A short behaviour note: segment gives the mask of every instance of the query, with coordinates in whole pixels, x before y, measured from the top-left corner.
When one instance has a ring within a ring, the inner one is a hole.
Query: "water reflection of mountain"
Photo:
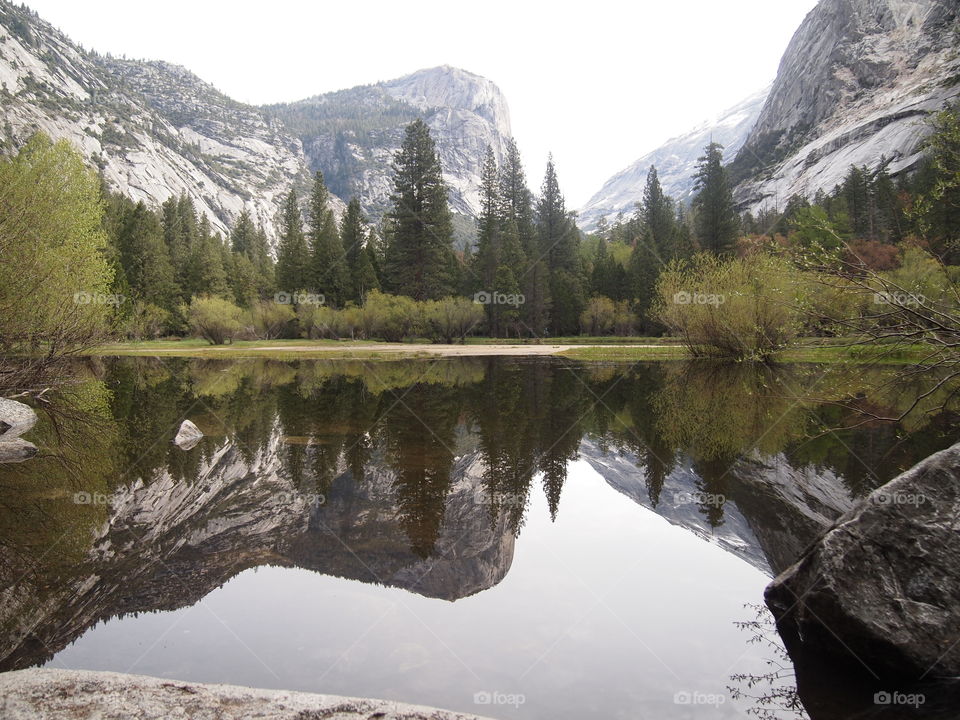
[[[169,610],[191,605],[244,569],[263,565],[296,566],[332,575],[398,587],[432,597],[455,600],[491,587],[504,577],[511,564],[515,534],[502,512],[495,518],[477,500],[483,491],[480,470],[475,457],[463,457],[453,465],[439,534],[429,556],[423,558],[414,550],[404,528],[403,511],[394,498],[395,471],[384,467],[370,467],[358,483],[347,469],[336,478],[321,500],[315,493],[304,493],[291,483],[283,461],[284,438],[279,432],[249,462],[235,445],[227,443],[199,468],[195,481],[178,480],[165,470],[149,482],[137,481],[111,495],[111,514],[86,557],[68,572],[52,577],[35,577],[13,554],[4,552],[4,583],[2,669],[25,667],[47,659],[94,624],[114,616],[151,610]]]
[[[650,497],[645,469],[632,454],[608,454],[586,440],[581,447],[581,454],[612,488],[671,522],[742,558],[768,575],[776,575],[796,558],[806,545],[852,504],[851,497],[840,479],[830,471],[819,473],[813,467],[793,468],[783,454],[769,458],[742,460],[729,468],[726,486],[728,494],[719,498],[703,491],[703,478],[697,473],[690,458],[681,458],[664,479],[656,504]],[[721,500],[724,508],[723,522],[715,527],[709,520],[710,504]]]
[[[854,464],[842,447],[873,448],[884,444],[887,427],[865,427],[836,439],[796,446],[796,440],[822,410],[792,407],[771,386],[803,382],[802,371],[773,376],[711,367],[702,374],[683,366],[583,367],[571,363],[458,360],[411,363],[191,363],[117,362],[95,370],[87,388],[70,402],[84,410],[40,423],[37,442],[50,453],[0,474],[5,500],[0,515],[0,670],[41,663],[101,620],[124,614],[189,606],[246,568],[264,565],[295,566],[341,577],[393,586],[452,601],[494,586],[508,573],[532,492],[544,492],[551,517],[561,513],[568,461],[582,455],[616,491],[768,572],[781,570],[865,485],[878,484],[938,441],[933,433],[917,433],[897,443],[897,456],[865,453]],[[193,418],[209,436],[187,453],[169,443],[181,417]],[[74,503],[78,490],[94,502]]]

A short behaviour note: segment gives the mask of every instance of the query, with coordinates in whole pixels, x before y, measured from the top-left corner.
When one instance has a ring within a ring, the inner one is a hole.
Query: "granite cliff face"
[[[796,31],[781,61],[776,80],[753,129],[731,167],[735,178],[741,181],[735,196],[744,207],[753,209],[782,207],[792,195],[812,196],[819,190],[832,191],[852,164],[874,169],[885,163],[891,175],[910,170],[922,156],[922,141],[930,131],[925,119],[960,94],[960,53],[956,50],[960,31],[960,11],[953,0],[822,0]]]
[[[655,165],[664,192],[677,200],[686,200],[692,193],[697,162],[707,144],[712,140],[723,145],[726,159],[732,159],[744,143],[758,116],[769,91],[767,87],[686,133],[668,141],[663,145],[643,156],[608,180],[580,211],[580,226],[588,230],[593,229],[601,218],[611,221],[621,212],[627,215],[632,213],[635,205],[642,197],[648,171]]]
[[[39,129],[53,138],[70,140],[102,173],[110,186],[134,199],[155,206],[172,196],[189,195],[199,211],[207,213],[215,229],[223,233],[244,208],[271,233],[280,198],[292,185],[309,180],[300,143],[277,122],[268,120],[260,110],[231,100],[183,68],[165,63],[118,60],[88,52],[29,11],[0,0],[0,121],[3,125],[3,139],[8,148],[18,147]]]
[[[345,199],[355,195],[360,198],[366,212],[377,219],[388,207],[392,187],[389,170],[395,153],[401,145],[405,125],[420,116],[428,124],[439,153],[453,212],[474,218],[479,212],[480,166],[488,145],[500,161],[511,133],[509,112],[505,98],[495,84],[484,78],[450,66],[422,70],[395,80],[325,94],[288,104],[269,106],[265,110],[295,131],[303,144],[311,169],[323,171],[332,192]]]
[[[423,70],[392,81],[322,95],[289,105],[260,108],[236,102],[182,67],[163,62],[120,59],[88,52],[29,10],[0,0],[0,122],[3,128],[0,149],[15,150],[37,131],[72,142],[101,172],[111,188],[153,206],[185,193],[223,235],[245,208],[275,241],[275,224],[283,196],[293,187],[306,194],[314,170],[325,171],[337,215],[352,195],[358,195],[372,218],[379,219],[389,203],[393,154],[399,147],[405,125],[420,116],[428,123],[440,153],[453,211],[472,218],[479,211],[479,167],[489,144],[501,159],[510,130],[509,112],[503,95],[491,81],[449,66]]]
[[[741,102],[717,119],[662,145],[610,179],[581,211],[582,226],[592,229],[601,216],[610,219],[620,211],[628,213],[641,198],[648,168],[656,164],[665,192],[677,199],[689,197],[696,160],[711,138],[723,144],[742,210],[781,209],[793,195],[810,197],[820,190],[831,192],[853,164],[875,169],[884,164],[892,175],[910,171],[921,160],[923,140],[929,132],[927,117],[960,95],[960,12],[953,0],[822,0],[799,27],[785,51],[773,86]]]

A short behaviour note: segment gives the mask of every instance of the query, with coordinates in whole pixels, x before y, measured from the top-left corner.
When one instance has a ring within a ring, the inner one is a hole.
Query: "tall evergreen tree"
[[[324,295],[329,304],[340,306],[347,300],[350,290],[350,277],[344,249],[333,213],[329,206],[329,194],[321,172],[317,170],[310,202],[311,220],[310,245],[310,273],[312,280],[312,287]]]
[[[551,155],[548,161],[540,196],[537,205],[537,220],[539,247],[539,256],[545,260],[551,272],[563,269],[573,273],[577,270],[578,256],[577,251],[579,238],[574,223],[565,208],[565,200],[560,190],[553,160]]]
[[[140,299],[171,311],[175,306],[179,291],[174,279],[174,271],[164,239],[162,226],[156,214],[140,202],[135,205],[124,197],[124,208],[118,228],[116,240],[120,255],[120,260],[130,291]]]
[[[245,208],[238,217],[230,234],[231,248],[233,252],[243,254],[250,258],[253,250],[256,229],[248,212]]]
[[[385,283],[390,290],[417,300],[438,299],[453,292],[452,266],[456,262],[452,247],[452,225],[439,158],[427,126],[418,118],[406,128],[404,140],[394,160],[394,191],[391,197],[393,205],[388,214],[389,243],[386,249]]]
[[[692,205],[695,212],[696,235],[702,249],[717,254],[724,254],[732,251],[738,234],[738,217],[736,213],[730,184],[726,170],[722,163],[722,145],[712,142],[705,148],[705,154],[699,158],[696,172],[694,189],[696,193]]]
[[[663,194],[655,166],[651,166],[648,172],[642,200],[637,210],[637,225],[641,229],[629,261],[631,291],[635,301],[634,308],[643,323],[643,331],[648,332],[654,331],[654,324],[648,317],[660,271],[676,254],[676,233],[675,218],[671,200]]]
[[[501,211],[501,202],[498,184],[498,168],[492,148],[488,145],[486,154],[481,170],[480,199],[480,214],[478,220],[478,232],[476,253],[473,257],[473,267],[475,271],[475,280],[479,289],[492,290],[498,264],[503,218]]]
[[[540,197],[537,206],[538,252],[548,269],[552,309],[549,324],[555,334],[575,334],[579,329],[579,316],[586,302],[579,252],[579,231],[565,208],[565,201],[559,187],[552,155],[548,162]]]
[[[303,228],[303,223],[296,191],[292,189],[285,199],[280,219],[280,236],[277,249],[276,281],[280,290],[289,293],[308,289],[311,285],[309,274],[310,256]]]
[[[500,178],[503,219],[505,223],[515,222],[518,240],[524,253],[529,260],[537,259],[537,239],[533,215],[533,197],[528,187],[519,150],[514,140],[510,138],[507,142],[506,152],[500,174]]]
[[[190,295],[208,294],[227,298],[232,295],[228,284],[224,261],[223,245],[220,235],[212,232],[208,217],[203,213],[197,226],[196,234],[192,243],[186,289]]]
[[[655,166],[651,166],[648,172],[642,202],[642,214],[643,222],[649,241],[665,263],[675,255],[675,218],[672,200],[663,193]]]
[[[340,236],[345,247],[345,256],[349,271],[349,299],[360,304],[368,292],[380,287],[371,258],[372,249],[368,241],[368,231],[359,201],[355,196],[350,201],[341,222]]]

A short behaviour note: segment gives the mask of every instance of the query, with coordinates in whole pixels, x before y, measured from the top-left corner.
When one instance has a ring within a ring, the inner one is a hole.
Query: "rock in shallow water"
[[[791,656],[812,655],[868,673],[885,682],[908,683],[960,676],[960,443],[933,455],[878,489],[838,520],[802,557],[769,585],[764,595]]]
[[[38,449],[34,444],[20,438],[13,438],[15,439],[0,442],[0,463],[14,463],[23,461],[32,458],[38,453]]]
[[[0,397],[0,442],[4,442],[20,436],[33,427],[37,420],[37,416],[34,410],[24,403]]]
[[[195,424],[188,420],[184,420],[181,425],[176,436],[173,441],[181,450],[189,450],[196,446],[203,437],[203,434]]]

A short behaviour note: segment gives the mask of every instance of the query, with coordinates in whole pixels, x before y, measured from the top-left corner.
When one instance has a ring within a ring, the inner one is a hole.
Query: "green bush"
[[[360,323],[367,338],[381,338],[388,341],[397,342],[422,334],[423,320],[420,304],[408,297],[385,294],[374,290],[367,294],[363,307]]]
[[[155,339],[159,337],[164,333],[171,318],[170,312],[151,303],[137,301],[133,305],[129,316],[124,323],[123,330],[127,338],[136,340]]]
[[[795,340],[804,324],[804,309],[810,290],[810,281],[785,259],[763,252],[758,252],[743,258],[722,259],[710,254],[699,254],[690,261],[674,261],[662,272],[658,281],[655,315],[673,333],[679,336],[693,355],[763,360]]]
[[[458,339],[465,343],[465,337],[484,321],[485,315],[483,306],[463,297],[449,297],[440,300],[428,301],[422,304],[422,311],[426,326],[429,330],[433,339],[451,343]]]
[[[216,345],[221,345],[231,341],[244,330],[245,312],[232,303],[219,297],[201,296],[194,296],[185,312],[191,332],[196,336],[204,338],[210,343]]]
[[[616,315],[616,307],[613,301],[606,297],[596,296],[589,300],[579,319],[581,332],[591,336],[598,336],[606,334],[613,329]]]
[[[290,304],[283,304],[273,301],[261,301],[252,304],[249,314],[254,334],[259,339],[271,340],[280,337],[291,336],[291,329],[298,315]]]

